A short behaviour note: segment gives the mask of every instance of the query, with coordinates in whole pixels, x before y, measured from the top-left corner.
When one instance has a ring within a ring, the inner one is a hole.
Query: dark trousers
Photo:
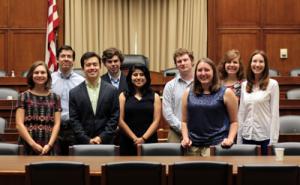
[[[243,142],[243,144],[249,144],[260,145],[261,147],[261,155],[268,155],[268,147],[270,140],[270,139],[265,140],[261,141],[248,140],[244,139],[242,140]]]
[[[75,144],[75,138],[74,133],[69,120],[65,121],[63,121],[62,120],[61,125],[58,138],[59,152],[60,155],[69,155],[69,146],[71,146]]]

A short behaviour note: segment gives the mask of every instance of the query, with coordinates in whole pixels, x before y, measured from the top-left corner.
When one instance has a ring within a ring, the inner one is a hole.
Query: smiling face
[[[132,83],[136,88],[140,88],[144,86],[145,85],[147,81],[145,75],[143,71],[139,69],[135,69],[133,72],[131,77]]]
[[[62,50],[58,57],[58,62],[60,66],[61,71],[64,73],[69,73],[73,67],[74,62],[73,51],[71,50]]]
[[[239,57],[237,57],[231,60],[232,61],[227,61],[225,64],[225,69],[229,77],[230,76],[237,76],[237,74],[240,68]]]
[[[48,76],[47,71],[45,67],[46,66],[40,65],[38,66],[34,69],[32,78],[35,85],[36,86],[44,86],[46,83],[48,79]]]
[[[265,63],[264,58],[261,54],[257,54],[253,56],[251,62],[251,69],[254,74],[256,78],[259,78],[262,74],[265,68]]]
[[[84,61],[84,65],[83,70],[88,81],[93,81],[98,80],[98,79],[100,75],[100,62],[97,57],[93,57],[89,58]]]
[[[203,86],[210,86],[211,83],[213,78],[213,70],[212,68],[208,63],[204,62],[200,62],[197,66],[196,71],[196,75],[197,79],[202,85]]]

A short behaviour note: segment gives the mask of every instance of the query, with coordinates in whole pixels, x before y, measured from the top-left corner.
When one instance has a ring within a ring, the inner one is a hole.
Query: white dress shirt
[[[239,122],[238,143],[242,143],[242,139],[260,141],[270,139],[270,144],[278,142],[279,132],[279,86],[277,80],[270,79],[266,90],[255,89],[250,93],[246,92],[246,81],[242,83],[240,103],[238,115]]]

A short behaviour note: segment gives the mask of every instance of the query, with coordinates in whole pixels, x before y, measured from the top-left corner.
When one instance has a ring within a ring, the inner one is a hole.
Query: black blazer
[[[80,84],[72,89],[69,93],[69,113],[72,127],[76,137],[77,144],[88,144],[90,139],[100,135],[103,144],[108,144],[113,143],[113,139],[118,122],[119,116],[119,109],[118,92],[116,88],[110,84],[102,80],[101,79],[101,84],[97,106],[96,110],[96,114],[94,114],[87,90],[85,81]]]
[[[121,71],[120,81],[118,90],[119,94],[124,91],[128,90],[128,86],[127,84],[126,77]],[[101,76],[101,79],[111,84],[112,84],[112,83],[108,74],[109,73],[105,73],[105,74]]]

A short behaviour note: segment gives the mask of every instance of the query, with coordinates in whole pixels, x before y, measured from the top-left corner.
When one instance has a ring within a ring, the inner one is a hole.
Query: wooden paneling
[[[5,69],[7,68],[7,64],[5,60],[7,57],[6,58],[7,44],[7,35],[5,31],[1,31],[0,29],[0,69]]]
[[[25,0],[9,0],[9,23],[10,27],[19,28],[29,28],[27,27],[34,28],[46,28],[47,20],[48,5],[48,1],[44,0],[30,0],[30,2]]]
[[[8,68],[16,71],[16,75],[20,75],[21,72],[27,70],[34,61],[40,60],[44,61],[45,47],[45,30],[16,30],[18,31],[13,31],[10,35],[11,46],[9,49],[11,52],[8,59],[10,61],[16,61],[9,63],[9,64]]]
[[[217,0],[216,6],[216,10],[215,10],[217,18],[217,23],[218,27],[228,27],[226,26],[235,27],[239,27],[243,26],[252,27],[257,27],[259,24],[260,18],[259,20],[260,14],[259,9],[261,0],[252,0],[248,1],[242,0]]]
[[[0,0],[0,69],[4,69],[9,75],[12,69],[17,76],[27,69],[36,60],[45,60],[45,51],[48,7],[48,0]],[[63,37],[64,23],[64,0],[57,0],[59,18],[58,39],[57,41],[59,47],[64,43]]]
[[[208,57],[217,62],[219,62],[226,50],[234,48],[240,50],[244,62],[248,61],[250,55],[254,49],[261,49],[266,51],[270,60],[270,66],[278,70],[283,75],[289,75],[289,71],[296,67],[300,67],[299,63],[300,53],[299,37],[300,31],[300,1],[298,0],[271,0],[252,0],[248,1],[242,0],[208,0]],[[279,48],[288,48],[288,59],[283,61],[279,57]],[[256,33],[255,37],[250,35]]]
[[[218,48],[218,58],[222,58],[224,53],[228,50],[233,48],[238,49],[241,53],[241,57],[243,60],[244,65],[246,66],[249,57],[248,53],[250,53],[257,47],[259,40],[259,34],[257,30],[223,30],[219,32],[218,37],[218,42],[219,40],[218,46],[221,48]]]
[[[10,0],[0,0],[0,16],[1,14],[0,19],[0,28],[7,27],[8,23],[8,1]]]
[[[300,23],[300,1],[298,0],[275,0],[277,1],[271,0],[263,0],[263,6],[264,8],[262,12],[263,14],[263,22],[264,26],[273,27],[298,27],[299,29]]]
[[[266,51],[269,56],[269,63],[271,68],[277,69],[280,73],[282,75],[289,75],[290,70],[294,68],[299,68],[300,66],[299,58],[300,50],[300,32],[296,33],[292,33],[281,31],[279,34],[277,30],[275,33],[268,33],[270,32],[265,33],[265,37]],[[280,59],[280,48],[287,48],[288,50],[288,58],[286,59]]]

